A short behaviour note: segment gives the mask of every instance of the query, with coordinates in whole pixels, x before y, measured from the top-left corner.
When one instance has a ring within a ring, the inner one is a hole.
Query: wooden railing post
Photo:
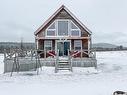
[[[33,51],[32,50],[30,51],[31,55],[31,61],[33,58]]]
[[[44,50],[44,57],[46,60],[46,52],[48,51]]]
[[[6,50],[4,48],[4,74],[7,70],[7,62],[5,62],[6,60]]]
[[[93,58],[96,58],[96,51],[94,49],[94,55],[95,57]]]
[[[81,59],[83,56],[83,50],[81,50]]]
[[[90,49],[88,49],[88,57],[90,57],[90,53],[91,53]]]
[[[6,50],[4,48],[4,61],[6,58]]]
[[[56,56],[55,69],[55,73],[59,72],[58,71],[58,65],[59,57],[58,59],[59,55],[59,50],[58,48]]]

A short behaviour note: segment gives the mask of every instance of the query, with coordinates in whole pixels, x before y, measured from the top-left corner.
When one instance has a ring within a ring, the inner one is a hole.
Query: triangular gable
[[[89,33],[87,34],[91,34],[92,32],[82,23],[79,19],[78,20],[76,16],[74,16],[72,12],[67,9],[64,5],[62,5],[49,19],[44,22],[44,24],[37,29],[34,34],[36,35],[50,22],[56,15],[57,17],[57,13],[58,15],[63,9],[75,20],[76,20],[77,23],[83,28],[85,29],[83,30],[87,30],[85,31]]]

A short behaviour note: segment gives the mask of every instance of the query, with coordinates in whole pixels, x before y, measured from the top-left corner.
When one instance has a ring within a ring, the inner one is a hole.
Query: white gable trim
[[[40,33],[40,30],[48,24],[62,9],[65,9],[72,17],[73,18],[86,30],[89,34],[93,34],[92,33],[81,21],[77,19],[78,18],[71,13],[73,12],[71,12],[63,5],[49,18],[46,22],[45,20],[44,24],[37,29],[34,34],[36,35],[39,31]]]
[[[78,22],[89,34],[93,34],[92,33],[80,20],[70,11],[69,10],[67,7],[64,7],[65,10]]]

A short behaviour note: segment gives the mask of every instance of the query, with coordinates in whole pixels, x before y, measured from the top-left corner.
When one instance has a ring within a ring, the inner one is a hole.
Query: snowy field
[[[127,91],[127,51],[113,51],[111,52],[98,52],[97,55],[98,65],[98,69],[96,70],[93,68],[74,68],[72,73],[67,71],[60,72],[56,74],[54,72],[54,67],[44,67],[43,66],[42,71],[39,72],[39,75],[36,75],[36,72],[26,72],[14,73],[12,77],[10,77],[10,73],[4,74],[3,73],[3,56],[4,55],[0,54],[0,95],[112,95],[113,92],[117,90]]]

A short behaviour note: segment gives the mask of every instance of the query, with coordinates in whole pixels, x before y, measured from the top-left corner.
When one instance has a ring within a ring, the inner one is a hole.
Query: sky
[[[108,43],[127,46],[127,0],[0,0],[0,43],[1,41],[8,42],[13,42],[17,41],[20,42],[22,38],[24,42],[33,42],[35,41],[34,37],[34,33],[43,23],[46,20],[62,5],[64,4],[74,15],[92,31],[92,39],[93,43]]]

